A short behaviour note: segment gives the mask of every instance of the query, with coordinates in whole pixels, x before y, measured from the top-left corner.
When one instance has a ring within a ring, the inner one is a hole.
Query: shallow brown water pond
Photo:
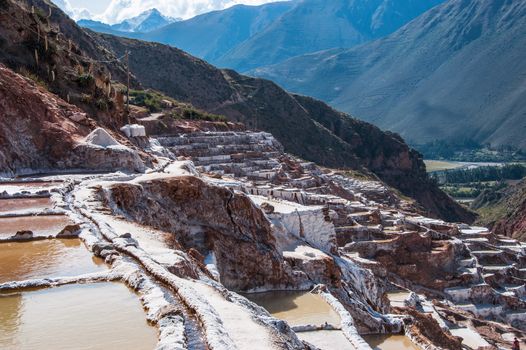
[[[137,296],[121,283],[99,283],[101,284],[74,285],[23,293],[7,295],[0,294],[0,349],[41,350],[103,350],[149,350],[154,349],[157,341],[157,330],[146,323],[146,316]]]
[[[344,350],[348,349],[351,350],[355,349],[347,339],[342,331],[336,330],[334,331],[321,331],[301,332],[297,333],[298,337],[302,340],[306,341],[313,345],[322,350]]]
[[[291,325],[304,325],[309,324],[320,325],[326,322],[335,326],[339,326],[341,322],[340,317],[324,299],[319,295],[306,292],[273,291],[271,292],[248,294],[244,294],[248,299],[266,309],[269,313],[275,317],[286,321]]]
[[[45,236],[57,234],[66,226],[73,223],[66,215],[46,215],[44,216],[28,216],[14,217],[0,218],[0,237],[7,238],[15,234],[19,231],[28,230],[33,231],[35,236]]]
[[[13,199],[0,199],[0,213],[12,212],[14,211],[27,210],[31,209],[37,211],[46,209],[50,209],[54,206],[50,198],[15,198]]]
[[[419,350],[419,348],[407,337],[403,335],[364,335],[363,337],[366,342],[375,350]]]
[[[102,260],[93,256],[79,239],[69,239],[65,240],[55,239],[47,240],[16,243],[0,243],[0,283],[30,279],[53,277],[64,277],[77,275],[99,271],[106,269],[106,266]]]

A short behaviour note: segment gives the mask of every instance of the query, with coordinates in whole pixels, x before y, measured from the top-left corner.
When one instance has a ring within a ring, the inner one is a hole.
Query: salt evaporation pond
[[[0,349],[79,350],[125,350],[154,350],[157,340],[157,330],[146,323],[146,316],[136,295],[121,283],[97,283],[99,284],[72,285],[36,291],[5,295],[0,294]]]
[[[391,306],[405,306],[404,301],[410,296],[410,292],[406,291],[393,291],[395,292],[391,292],[387,293],[387,296],[391,304]]]
[[[366,335],[362,338],[375,350],[419,350],[419,348],[407,337],[403,335]]]
[[[351,350],[355,349],[347,339],[342,331],[336,330],[325,330],[321,331],[298,332],[297,334],[300,339],[308,342],[313,345],[322,350],[343,350],[347,349]]]
[[[4,182],[0,183],[0,192],[6,192],[9,194],[13,194],[24,191],[37,192],[43,190],[48,190],[54,187],[59,187],[62,183],[60,182],[42,181],[41,182],[35,181],[32,182]]]
[[[450,329],[451,334],[464,338],[463,339],[462,343],[474,349],[478,349],[480,347],[485,347],[491,345],[478,334],[478,333],[471,329],[467,328],[459,328],[457,329]]]
[[[29,216],[7,217],[0,218],[0,238],[7,238],[15,234],[19,231],[29,230],[33,232],[35,236],[45,236],[54,235],[58,233],[66,226],[73,223],[66,215],[43,215],[41,216]]]
[[[326,322],[335,326],[339,326],[341,322],[339,316],[325,300],[319,295],[306,292],[272,291],[274,292],[257,293],[245,295],[248,299],[266,309],[274,317],[287,321],[291,326],[312,324],[313,325],[321,325]]]
[[[72,276],[104,270],[106,267],[102,259],[96,258],[91,254],[79,239],[54,239],[50,240],[46,240],[15,243],[4,243],[0,244],[0,283],[4,283],[10,281],[18,281],[37,278],[60,277]]]
[[[31,209],[36,211],[48,209],[52,208],[53,204],[50,198],[13,198],[9,199],[0,199],[0,213],[4,213],[18,211],[27,210]]]

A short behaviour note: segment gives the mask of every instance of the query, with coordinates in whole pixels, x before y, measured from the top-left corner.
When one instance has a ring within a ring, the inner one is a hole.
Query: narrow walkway
[[[204,296],[220,317],[226,330],[236,345],[238,349],[263,350],[267,350],[276,348],[272,339],[272,335],[266,327],[257,323],[246,309],[234,303],[228,301],[218,292],[213,288],[201,282],[189,282],[193,288]]]

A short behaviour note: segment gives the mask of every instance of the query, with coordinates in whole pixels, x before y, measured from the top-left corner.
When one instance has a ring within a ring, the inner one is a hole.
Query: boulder
[[[270,214],[274,213],[275,207],[270,204],[266,202],[265,202],[261,204],[261,208],[266,214]]]
[[[31,240],[33,237],[33,232],[31,231],[18,231],[15,235],[11,237],[11,239],[16,241],[21,240]]]
[[[81,229],[80,225],[78,224],[74,224],[72,225],[68,225],[62,230],[57,234],[57,238],[74,238],[79,236]]]

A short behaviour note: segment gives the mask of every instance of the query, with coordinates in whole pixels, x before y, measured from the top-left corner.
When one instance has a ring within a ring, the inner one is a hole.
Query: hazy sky
[[[144,11],[155,7],[163,13],[168,16],[187,19],[199,14],[215,10],[223,9],[238,4],[242,4],[257,5],[265,3],[277,1],[278,0],[86,0],[52,0],[70,15],[76,19],[85,18],[91,18],[112,24],[137,15]],[[83,11],[84,9],[90,12]]]

